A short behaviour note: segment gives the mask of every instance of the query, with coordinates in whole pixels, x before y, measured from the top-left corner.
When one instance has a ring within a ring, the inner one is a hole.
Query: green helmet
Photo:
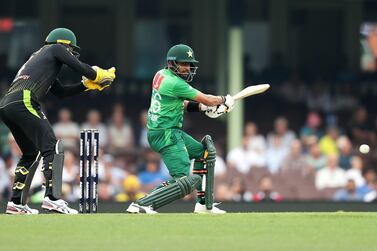
[[[194,63],[198,63],[198,62],[195,58],[193,50],[188,46],[184,44],[179,44],[170,48],[167,54],[167,61],[185,62]]]
[[[188,82],[192,81],[198,67],[194,65],[196,64],[194,63],[199,63],[195,58],[193,50],[188,46],[183,44],[179,44],[170,48],[167,54],[167,60],[168,68],[175,74]],[[185,63],[190,63],[190,71],[187,73],[183,73],[179,71],[178,64],[176,64],[180,62]]]
[[[79,48],[81,47],[77,46],[77,42],[75,34],[70,30],[65,28],[56,28],[49,33],[45,40],[45,44],[53,44],[60,43],[69,45],[76,49],[81,49]]]

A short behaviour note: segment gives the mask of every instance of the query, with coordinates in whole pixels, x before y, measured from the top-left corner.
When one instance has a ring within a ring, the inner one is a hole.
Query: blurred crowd
[[[350,128],[350,134],[335,125],[330,126],[323,130],[321,125],[322,120],[318,112],[309,112],[306,123],[297,134],[290,129],[287,119],[283,117],[276,118],[274,122],[274,130],[268,133],[266,137],[258,133],[257,125],[252,122],[246,123],[242,145],[228,153],[226,158],[227,164],[227,170],[220,179],[226,181],[218,188],[225,199],[250,201],[269,200],[277,201],[298,199],[309,200],[330,199],[336,201],[361,201],[370,202],[376,199],[377,184],[375,164],[376,154],[375,148],[376,140],[375,130],[368,129],[365,124],[366,112],[362,107],[356,111],[354,125]],[[360,152],[359,147],[361,142],[370,146],[372,150]]]
[[[288,118],[278,116],[273,122],[273,130],[264,135],[259,133],[257,123],[247,122],[244,127],[243,137],[239,147],[229,150],[225,155],[222,145],[217,145],[218,153],[215,172],[216,178],[215,194],[218,201],[254,201],[311,200],[362,201],[369,202],[377,199],[376,152],[376,130],[370,122],[367,110],[360,106],[351,117],[350,124],[345,127],[338,126],[334,123],[324,122],[321,113],[312,111],[307,114],[306,123],[296,132],[290,129]],[[170,177],[160,155],[150,150],[146,136],[147,111],[141,111],[137,125],[132,124],[122,104],[115,104],[107,121],[102,118],[103,113],[96,110],[89,111],[84,122],[80,124],[72,120],[71,111],[65,107],[59,111],[57,121],[52,125],[58,139],[62,139],[66,149],[63,176],[63,190],[64,198],[69,201],[77,201],[80,195],[79,180],[79,137],[81,129],[98,129],[100,134],[99,183],[99,199],[120,202],[131,201],[141,197],[154,187]],[[14,139],[5,126],[0,124],[0,147],[1,151],[0,168],[0,197],[6,199],[10,194],[12,181],[16,165],[21,153]],[[31,201],[38,202],[43,198],[43,177],[41,172],[37,171],[32,187]],[[367,144],[372,151],[363,154],[359,151],[360,144]],[[192,195],[185,199],[193,199]]]

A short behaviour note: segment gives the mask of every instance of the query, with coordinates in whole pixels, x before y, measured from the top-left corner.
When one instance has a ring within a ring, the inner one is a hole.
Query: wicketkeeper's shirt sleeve
[[[58,44],[53,47],[52,48],[54,57],[64,64],[65,64],[82,75],[92,80],[96,79],[96,71],[92,69],[92,67],[87,64],[84,63],[77,59],[78,58],[71,53],[70,53],[64,45],[63,45]]]

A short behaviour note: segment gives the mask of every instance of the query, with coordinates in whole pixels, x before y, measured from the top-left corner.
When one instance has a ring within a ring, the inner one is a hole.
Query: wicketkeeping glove
[[[103,79],[99,82],[95,82],[95,80],[90,80],[83,76],[82,78],[82,82],[83,84],[87,89],[88,90],[97,90],[101,91],[106,88],[110,86],[114,79],[109,78],[110,80],[105,81],[105,78],[101,78]],[[102,72],[101,73],[104,77],[105,75],[109,76],[109,73],[114,75],[114,77],[115,79],[115,68],[113,67],[107,70],[104,70],[96,66],[93,66],[93,69],[95,69],[97,73],[97,77],[96,80],[98,77],[98,72]],[[107,72],[108,73],[103,73],[103,72]]]
[[[93,82],[101,84],[109,82],[113,82],[116,76],[115,73],[115,67],[113,67],[107,70],[101,68],[97,66],[93,66],[92,68],[96,71],[97,75],[96,74],[96,79],[93,80]]]
[[[110,86],[111,83],[109,81],[108,84],[104,85],[99,84],[94,82],[91,80],[90,80],[83,76],[81,81],[83,84],[87,89],[86,88],[87,92],[89,90],[97,90],[101,91],[107,87]]]

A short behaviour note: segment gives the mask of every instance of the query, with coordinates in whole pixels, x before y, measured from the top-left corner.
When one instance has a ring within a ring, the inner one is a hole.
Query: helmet
[[[167,54],[167,60],[168,68],[174,73],[188,82],[191,82],[195,74],[198,67],[195,66],[195,63],[200,63],[195,59],[194,52],[189,46],[188,46],[184,44],[179,44],[170,48]],[[183,62],[190,63],[190,72],[185,74],[178,72],[178,67],[177,63],[179,62]]]
[[[199,63],[195,58],[193,50],[188,46],[183,44],[179,44],[170,48],[167,54],[167,61],[171,61],[170,60],[178,62],[182,62]]]
[[[65,44],[71,46],[75,49],[81,49],[79,48],[81,47],[77,46],[77,42],[75,34],[70,30],[65,28],[56,28],[49,33],[45,40],[45,44],[54,44],[58,43]]]

